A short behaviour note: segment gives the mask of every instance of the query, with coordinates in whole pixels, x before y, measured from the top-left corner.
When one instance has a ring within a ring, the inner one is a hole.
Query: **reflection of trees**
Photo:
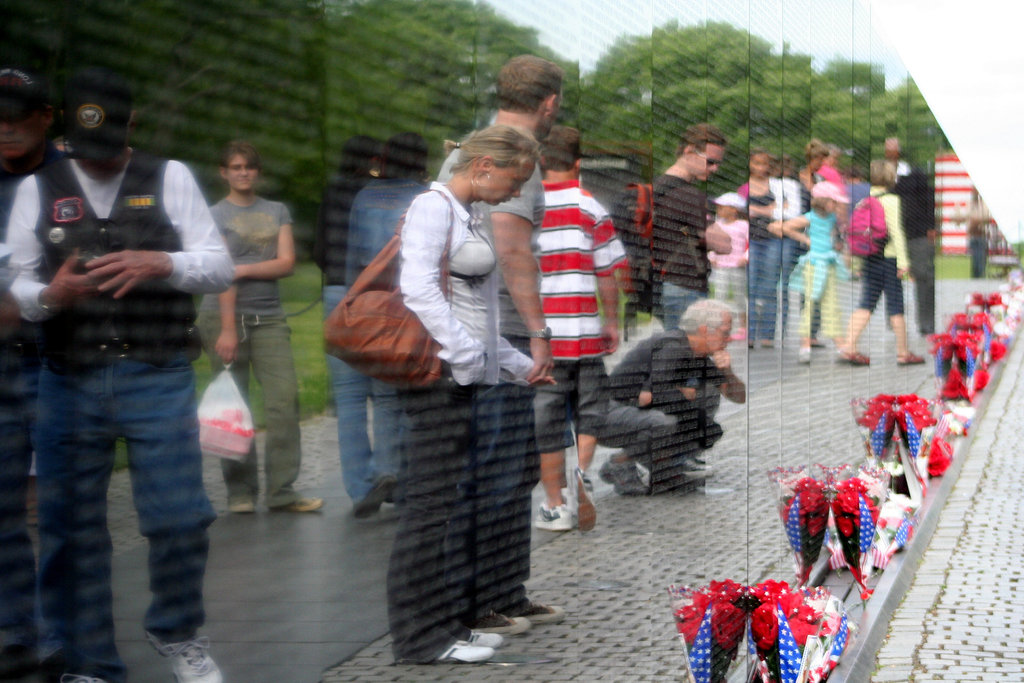
[[[3,62],[28,64],[48,73],[58,90],[68,72],[82,65],[105,65],[123,72],[135,86],[141,119],[134,143],[157,153],[193,161],[211,196],[221,191],[214,165],[219,147],[236,136],[251,139],[267,158],[265,193],[288,200],[296,213],[298,230],[310,224],[325,176],[333,169],[342,142],[357,132],[383,138],[405,129],[422,133],[439,159],[442,139],[457,137],[487,123],[494,109],[493,86],[497,70],[508,57],[526,52],[556,57],[538,44],[536,30],[515,25],[482,2],[468,0],[199,0],[13,0],[6,4],[0,39]],[[810,135],[857,150],[862,163],[886,135],[901,135],[908,159],[923,162],[942,141],[941,133],[916,88],[905,83],[887,92],[879,66],[837,60],[815,73],[809,56],[788,50],[776,55],[770,42],[724,23],[685,27],[671,23],[638,37],[623,37],[602,56],[595,71],[580,80],[575,65],[567,64],[563,121],[582,127],[587,141],[613,147],[652,149],[655,172],[669,164],[680,131],[692,122],[711,119],[728,133],[735,153],[721,176],[730,183],[745,174],[744,148],[751,143],[798,156]],[[580,26],[565,26],[566,31],[592,31],[581,16]]]
[[[904,84],[887,92],[881,66],[835,59],[819,72],[811,68],[811,55],[795,54],[786,45],[782,54],[774,53],[770,42],[728,24],[720,23],[682,27],[672,23],[654,29],[649,36],[622,37],[600,60],[594,72],[583,77],[580,120],[589,140],[652,140],[656,171],[671,163],[680,132],[693,123],[708,120],[722,128],[730,138],[733,151],[757,145],[778,153],[787,152],[802,162],[802,147],[812,135],[855,152],[855,159],[863,165],[874,155],[881,155],[881,143],[887,135],[898,135],[912,144],[904,144],[905,156],[914,161],[931,158],[941,141],[935,139],[938,126],[914,84]],[[745,160],[734,159],[723,171],[722,184],[734,186],[746,172]]]

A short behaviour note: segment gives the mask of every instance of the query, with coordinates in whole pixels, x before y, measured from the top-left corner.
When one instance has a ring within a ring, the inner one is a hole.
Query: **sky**
[[[921,91],[947,137],[991,209],[1003,232],[1013,241],[1024,239],[1024,193],[1016,188],[1024,138],[1017,130],[1024,114],[1024,50],[1019,49],[1019,23],[1006,13],[1007,0],[493,0],[490,4],[510,19],[537,29],[541,42],[566,58],[578,61],[582,72],[592,71],[601,55],[622,35],[640,35],[673,19],[683,26],[715,20],[745,27],[780,48],[785,41],[796,52],[813,55],[817,67],[837,56],[884,65],[888,86],[902,82],[909,73]]]

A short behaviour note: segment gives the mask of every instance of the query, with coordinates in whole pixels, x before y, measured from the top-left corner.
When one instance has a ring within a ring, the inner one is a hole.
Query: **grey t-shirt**
[[[531,244],[534,254],[538,251],[536,237],[542,223],[545,211],[545,198],[540,167],[538,165],[529,179],[521,189],[519,197],[515,197],[501,204],[493,206],[483,202],[474,203],[472,207],[474,213],[480,216],[483,232],[493,245],[493,228],[490,214],[499,212],[512,214],[528,220],[533,226],[533,234]],[[525,337],[528,331],[516,309],[502,276],[499,281],[500,334],[504,337],[514,336]],[[456,149],[447,158],[437,178],[438,182],[447,182],[451,176],[450,169],[457,161],[460,150]]]
[[[285,205],[279,202],[258,198],[251,206],[238,206],[223,199],[211,208],[211,212],[225,241],[234,264],[251,264],[274,259],[277,255],[278,240],[281,226],[292,222],[289,211]],[[283,315],[277,280],[242,279],[237,282],[236,315]],[[219,308],[216,294],[203,297],[200,310],[213,311]]]

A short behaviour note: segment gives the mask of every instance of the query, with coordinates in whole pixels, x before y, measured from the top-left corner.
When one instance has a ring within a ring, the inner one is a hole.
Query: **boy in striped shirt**
[[[544,178],[546,213],[537,239],[542,277],[540,291],[546,321],[552,333],[551,344],[556,385],[538,385],[534,405],[538,448],[541,453],[541,481],[546,497],[534,522],[537,528],[553,531],[571,531],[575,521],[561,490],[566,487],[565,448],[573,442],[567,433],[570,420],[575,421],[579,465],[575,470],[572,482],[577,505],[577,524],[582,532],[593,528],[596,518],[590,482],[586,474],[594,453],[607,405],[606,380],[603,356],[616,350],[618,343],[618,290],[614,271],[627,266],[625,252],[606,210],[580,186],[580,138],[578,130],[555,125],[543,144],[541,162]]]

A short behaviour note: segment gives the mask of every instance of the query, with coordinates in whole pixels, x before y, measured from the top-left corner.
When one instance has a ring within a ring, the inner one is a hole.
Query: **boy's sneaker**
[[[585,532],[592,530],[596,522],[596,509],[593,500],[593,485],[583,471],[578,466],[575,470],[575,484],[577,503],[577,523],[580,531]]]
[[[531,624],[552,624],[559,623],[565,619],[565,610],[560,607],[546,605],[530,601],[527,605],[517,616],[529,619]]]
[[[209,639],[205,637],[194,637],[188,640],[176,643],[165,643],[147,631],[147,637],[158,653],[171,659],[174,675],[178,683],[223,683],[223,678],[218,666],[210,656],[208,652],[209,646]]]
[[[571,514],[566,504],[561,504],[550,510],[543,502],[534,521],[534,526],[539,529],[558,532],[565,531],[571,531],[574,525]]]
[[[487,633],[493,633],[505,635],[517,635],[530,629],[531,623],[528,618],[520,617],[509,617],[498,613],[492,610],[473,623],[468,625],[472,632]]]

